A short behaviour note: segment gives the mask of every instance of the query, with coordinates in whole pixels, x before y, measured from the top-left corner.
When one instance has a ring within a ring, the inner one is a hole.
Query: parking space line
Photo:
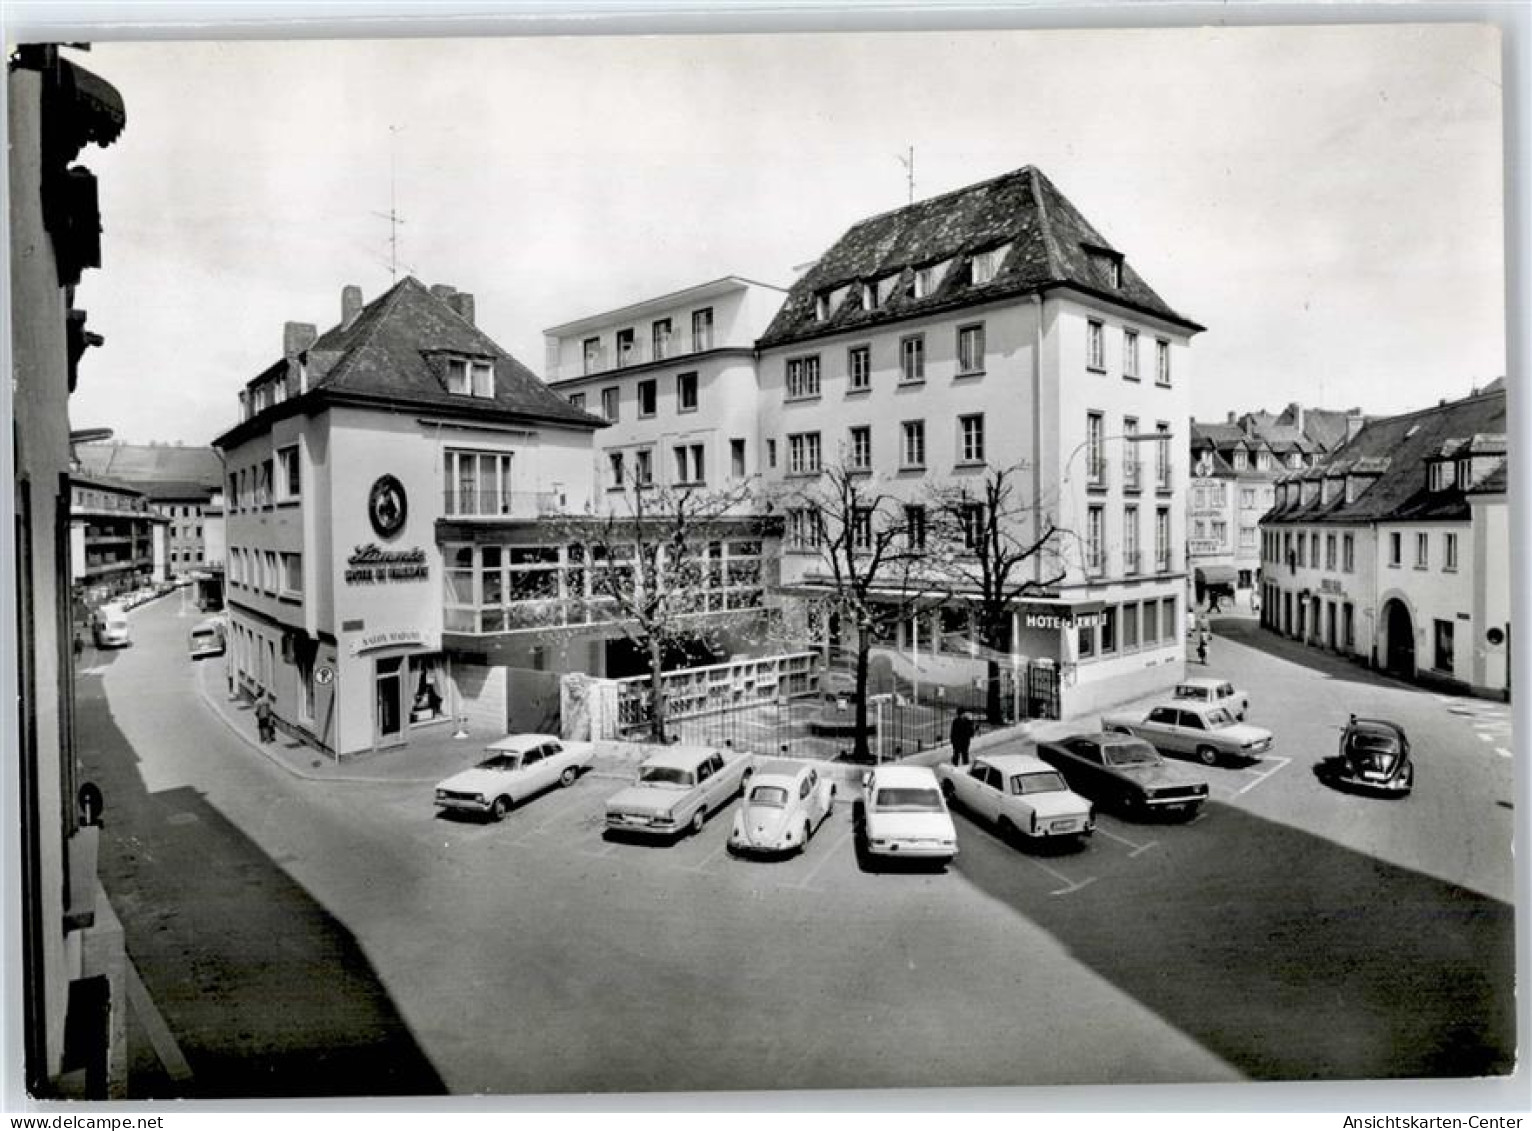
[[[1024,859],[1057,881],[1066,886],[1048,893],[1052,895],[1064,895],[1081,889],[1096,880],[1093,876],[1077,882],[1062,872],[1047,865],[1041,861],[1029,855],[1023,855]]]
[[[1132,848],[1128,856],[1133,857],[1158,845],[1156,840],[1141,845],[1127,838],[1119,836],[1108,831],[1098,824],[1095,834]]]
[[[1267,760],[1277,764],[1270,769],[1254,778],[1256,779],[1236,792],[1241,795],[1261,784],[1276,773],[1290,765],[1293,759],[1289,757],[1273,756]]]
[[[829,850],[821,854],[821,859],[815,864],[798,884],[789,884],[785,886],[810,890],[810,885],[824,867],[843,850],[845,845],[853,835],[853,830],[848,829],[835,843]]]

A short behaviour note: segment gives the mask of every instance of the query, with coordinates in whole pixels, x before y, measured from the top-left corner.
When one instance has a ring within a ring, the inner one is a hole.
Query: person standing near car
[[[974,732],[974,725],[967,715],[965,709],[959,709],[951,725],[950,738],[953,751],[953,764],[958,765],[967,765],[970,759],[969,752],[971,740]]]

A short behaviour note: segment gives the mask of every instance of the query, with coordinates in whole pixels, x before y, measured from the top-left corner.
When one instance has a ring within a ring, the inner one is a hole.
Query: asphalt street
[[[191,619],[172,596],[133,613],[134,647],[89,659],[82,683],[81,757],[108,797],[102,874],[126,928],[130,952],[192,1071],[187,1094],[547,1093],[1370,1079],[1507,1073],[1513,1065],[1512,758],[1507,707],[1412,689],[1233,622],[1219,624],[1206,674],[1227,676],[1252,693],[1251,721],[1276,731],[1273,755],[1255,767],[1204,769],[1214,798],[1193,823],[1141,824],[1104,814],[1094,841],[1077,854],[1015,848],[960,814],[960,857],[946,872],[868,872],[853,853],[848,805],[840,804],[802,856],[778,862],[735,859],[724,846],[731,809],[716,815],[701,835],[668,846],[609,840],[601,830],[602,801],[622,783],[593,774],[531,802],[497,826],[436,815],[428,786],[296,779],[235,737],[197,698],[183,638]],[[1418,764],[1415,796],[1395,801],[1334,792],[1313,776],[1350,711],[1392,717],[1410,731]]]

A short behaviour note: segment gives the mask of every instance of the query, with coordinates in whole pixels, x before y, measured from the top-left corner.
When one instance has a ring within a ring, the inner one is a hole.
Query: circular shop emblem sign
[[[390,539],[402,529],[407,515],[407,503],[405,490],[399,480],[391,475],[383,475],[372,485],[368,500],[368,514],[372,527],[381,538]]]

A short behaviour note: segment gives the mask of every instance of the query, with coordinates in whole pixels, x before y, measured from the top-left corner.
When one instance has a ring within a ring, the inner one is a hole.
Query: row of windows
[[[1086,367],[1091,371],[1106,373],[1105,323],[1096,319],[1087,319]],[[1122,376],[1127,380],[1141,380],[1139,333],[1135,330],[1123,327],[1121,345]],[[1171,385],[1171,361],[1170,342],[1166,339],[1155,339],[1155,384],[1167,387]]]
[[[1338,535],[1287,531],[1281,533],[1269,532],[1264,535],[1263,553],[1264,559],[1277,565],[1287,561],[1295,567],[1320,568],[1334,571],[1337,567],[1337,546],[1339,546],[1339,568],[1343,573],[1355,572],[1354,536],[1349,533]],[[1445,572],[1455,572],[1458,568],[1458,536],[1457,532],[1443,531],[1441,535],[1440,568]],[[1419,531],[1413,535],[1413,568],[1423,570],[1431,569],[1430,532]],[[1391,569],[1403,566],[1405,540],[1403,532],[1395,531],[1388,534],[1387,564]],[[1323,554],[1321,558],[1321,536],[1323,540]]]
[[[1009,242],[974,253],[966,258],[953,257],[859,282],[848,282],[815,294],[815,318],[820,321],[827,321],[849,301],[856,303],[856,309],[866,312],[882,309],[896,299],[924,299],[934,294],[950,276],[953,286],[978,286],[992,282],[1013,246]],[[1120,286],[1120,262],[1113,277]]]
[[[1086,419],[1086,437],[1084,443],[1087,485],[1091,490],[1105,490],[1110,484],[1110,463],[1105,454],[1106,442],[1113,439],[1122,441],[1126,453],[1122,460],[1122,483],[1124,490],[1137,491],[1143,488],[1142,462],[1133,449],[1141,443],[1138,418],[1131,416],[1122,417],[1121,433],[1116,436],[1107,436],[1104,413],[1090,409]],[[1155,450],[1154,458],[1156,491],[1169,491],[1172,486],[1172,459],[1169,422],[1156,422],[1156,435],[1166,436],[1164,440],[1151,441]],[[1066,478],[1070,469],[1066,466]]]
[[[230,585],[274,596],[301,597],[303,589],[302,570],[302,555],[298,553],[238,548],[228,550],[228,578]]]
[[[143,497],[76,487],[72,492],[72,502],[74,510],[118,510],[138,512],[146,512],[150,509],[148,500]]]
[[[812,354],[785,359],[785,395],[788,400],[814,399],[821,396],[821,354]],[[960,325],[956,330],[957,377],[983,375],[986,353],[984,324]],[[926,342],[923,332],[901,337],[898,343],[900,384],[919,384],[926,380]],[[844,376],[848,393],[865,392],[871,388],[872,362],[871,344],[862,343],[846,347]]]
[[[1179,619],[1177,613],[1177,597],[1167,597],[1107,606],[1101,610],[1095,623],[1079,625],[1076,629],[1076,647],[1079,660],[1088,661],[1163,643],[1173,643],[1180,639]]]
[[[602,336],[596,335],[582,340],[583,373],[588,375],[604,371],[614,366],[620,368],[712,349],[714,320],[711,307],[693,311],[690,316],[691,335],[689,340],[683,340],[674,329],[673,320],[669,317],[652,320],[648,348],[638,341],[635,328],[630,327],[615,331],[613,356],[609,357]]]
[[[658,471],[654,446],[643,446],[628,449],[608,451],[608,488],[615,491],[627,486],[656,486]],[[676,486],[705,486],[708,481],[708,445],[703,442],[672,445],[670,452],[670,473],[665,483]],[[738,437],[729,439],[730,477],[737,480],[746,478],[746,439]]]
[[[831,538],[825,514],[821,509],[791,508],[786,512],[786,548],[794,552],[816,551]],[[927,548],[930,524],[928,508],[918,504],[904,505],[892,530],[905,550],[923,550]],[[958,536],[965,550],[973,550],[985,535],[987,510],[982,503],[964,504],[955,516]],[[874,508],[858,508],[852,517],[852,546],[854,550],[870,550],[879,529]]]
[[[277,450],[274,457],[230,473],[228,477],[227,492],[231,511],[238,512],[268,508],[276,504],[298,501],[301,497],[301,477],[298,445],[292,445]]]
[[[1097,576],[1110,572],[1109,548],[1106,541],[1107,524],[1106,507],[1098,504],[1088,507],[1086,526],[1081,542],[1082,566],[1087,574]],[[1151,563],[1143,561],[1140,538],[1140,509],[1135,503],[1123,506],[1120,547],[1120,572],[1122,576],[1135,576],[1149,571]],[[1171,512],[1169,507],[1155,507],[1152,568],[1154,572],[1169,572],[1173,563],[1173,549],[1171,537]]]
[[[680,413],[696,412],[699,406],[698,375],[695,371],[675,375],[676,410]],[[655,417],[658,409],[658,378],[640,380],[636,385],[637,417],[643,419]],[[620,421],[622,399],[620,386],[610,386],[601,390],[599,416],[610,422]],[[583,411],[587,409],[586,393],[578,392],[569,395],[568,400],[572,406]]]
[[[956,462],[959,466],[984,464],[986,457],[985,421],[983,413],[959,415],[956,419]],[[823,470],[823,445],[820,432],[791,433],[787,437],[787,473],[791,475],[813,475]],[[901,421],[897,438],[898,466],[901,471],[921,471],[927,467],[926,421],[922,420]],[[846,471],[871,472],[873,456],[873,439],[871,425],[849,427],[842,455]],[[768,467],[775,468],[777,464],[776,440],[768,440]]]
[[[574,544],[489,545],[449,544],[444,547],[444,612],[447,631],[486,633],[525,628],[587,624],[610,621],[618,615],[611,592],[631,593],[636,583],[635,553],[632,547],[614,546],[608,556],[601,548]],[[690,563],[690,576],[684,578],[691,612],[703,613],[762,606],[762,543],[752,540],[720,540],[709,543],[704,555]],[[661,577],[666,575],[662,556]]]
[[[169,559],[172,564],[187,563],[202,563],[204,560],[204,554],[200,549],[194,552],[188,551],[184,555],[180,552],[174,550],[169,553]]]

